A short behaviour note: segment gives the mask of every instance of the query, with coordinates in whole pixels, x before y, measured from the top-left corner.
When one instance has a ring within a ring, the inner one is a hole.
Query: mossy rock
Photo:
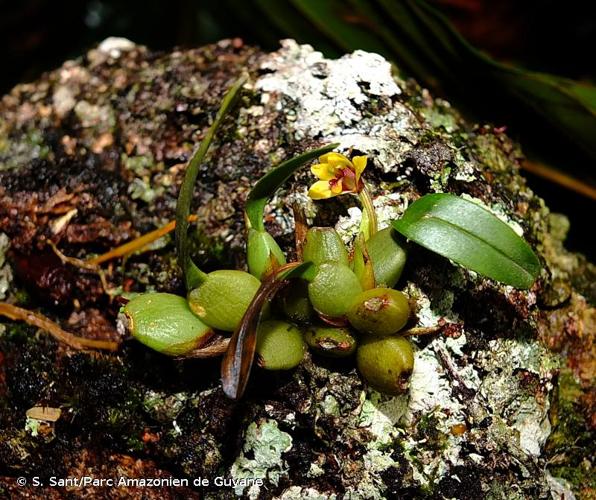
[[[230,404],[219,388],[219,360],[174,360],[129,341],[115,354],[72,353],[28,326],[15,334],[13,323],[2,320],[0,327],[0,377],[7,384],[0,394],[0,461],[4,465],[0,488],[15,497],[14,476],[78,476],[82,467],[97,478],[125,470],[128,477],[158,476],[264,478],[264,487],[238,487],[238,491],[264,498],[319,496],[372,498],[477,496],[549,498],[552,483],[544,470],[550,388],[559,365],[568,363],[543,347],[547,344],[568,355],[583,391],[587,390],[586,355],[594,343],[588,327],[594,267],[582,257],[567,251],[543,201],[530,190],[519,173],[520,149],[497,128],[466,123],[456,110],[403,77],[381,56],[359,51],[333,61],[288,39],[277,52],[266,54],[235,39],[196,49],[160,53],[114,38],[34,82],[17,86],[0,103],[0,230],[10,241],[10,262],[0,261],[0,284],[9,301],[24,300],[74,332],[99,338],[120,339],[115,327],[119,305],[105,296],[99,277],[61,264],[45,243],[51,238],[65,254],[82,258],[109,249],[174,218],[174,208],[186,161],[208,128],[227,88],[243,71],[250,75],[237,109],[227,117],[202,169],[192,205],[198,216],[198,229],[190,232],[193,256],[209,270],[244,267],[245,236],[242,209],[252,182],[277,163],[313,147],[341,139],[341,151],[353,150],[370,157],[365,175],[383,226],[415,199],[430,192],[445,191],[474,198],[517,229],[538,252],[547,269],[533,291],[515,291],[475,276],[420,248],[410,252],[399,282],[412,300],[419,326],[443,325],[441,334],[414,339],[418,347],[408,395],[389,398],[367,390],[352,365],[306,357],[294,371],[275,373],[255,370],[243,402]],[[265,210],[267,228],[289,257],[293,250],[292,203],[298,203],[314,226],[334,226],[345,243],[354,240],[361,221],[355,197],[343,196],[313,204],[303,196],[314,179],[305,167]],[[184,294],[172,243],[164,239],[162,246],[114,263],[106,278],[113,289]],[[42,404],[62,409],[63,415],[47,434],[34,436],[25,427],[27,408]],[[550,275],[564,280],[572,292],[564,301],[544,308],[538,299],[550,285]],[[424,441],[417,425],[431,414],[439,435]],[[189,494],[231,496],[233,491],[212,486]],[[174,403],[176,415],[159,412],[150,400]],[[133,493],[163,498],[168,491],[148,488]],[[577,465],[575,459],[560,464],[569,479]],[[39,488],[25,493],[38,499],[55,493]],[[467,431],[456,436],[449,430],[464,421]],[[88,487],[77,492],[92,497],[98,492]]]

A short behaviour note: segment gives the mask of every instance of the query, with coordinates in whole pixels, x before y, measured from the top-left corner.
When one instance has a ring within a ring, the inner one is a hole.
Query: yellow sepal
[[[331,198],[332,197],[337,195],[331,191],[330,186],[328,181],[323,181],[321,180],[314,183],[310,188],[308,194],[311,199],[315,200]]]

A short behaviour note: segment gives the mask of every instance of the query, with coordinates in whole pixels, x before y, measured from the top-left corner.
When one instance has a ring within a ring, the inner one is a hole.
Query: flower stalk
[[[378,229],[378,222],[372,199],[370,192],[366,186],[366,185],[359,191],[358,196],[364,210],[363,222],[366,220],[365,224],[366,228],[365,234],[370,238],[376,234]]]

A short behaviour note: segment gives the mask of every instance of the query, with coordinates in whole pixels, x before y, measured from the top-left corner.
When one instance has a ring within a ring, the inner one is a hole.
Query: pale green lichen
[[[476,168],[474,162],[469,160],[465,159],[460,149],[456,149],[454,152],[454,162],[457,166],[455,174],[453,177],[456,180],[465,182],[469,182],[473,181],[477,179]]]
[[[149,179],[143,178],[134,178],[129,186],[128,191],[132,199],[139,199],[147,203],[151,203],[153,201],[163,193],[164,189],[162,186],[152,187]]]
[[[73,109],[76,104],[75,90],[70,85],[61,85],[54,90],[52,97],[53,108],[56,114],[60,117],[64,117]]]
[[[107,131],[112,129],[115,124],[115,119],[114,112],[110,106],[106,105],[103,106],[92,104],[84,100],[78,101],[74,107],[74,111],[81,123],[82,127],[87,128],[93,128],[99,131]]]
[[[50,147],[47,144],[40,130],[34,128],[21,135],[14,139],[7,136],[3,139],[0,135],[0,144],[11,145],[4,147],[5,151],[0,151],[0,171],[20,168],[23,165],[29,164],[32,160],[39,159],[52,159],[53,154]]]
[[[387,396],[372,390],[367,398],[363,401],[358,420],[358,425],[367,429],[377,438],[368,445],[374,449],[380,449],[391,443],[400,435],[400,431],[397,425],[406,413],[408,405],[408,395],[398,396]]]
[[[368,394],[362,393],[364,398],[357,421],[357,425],[369,431],[375,437],[367,443],[368,450],[363,458],[365,466],[362,479],[356,487],[350,488],[346,494],[346,498],[361,498],[382,499],[385,487],[380,478],[380,474],[391,467],[399,467],[392,455],[394,443],[403,439],[403,430],[397,425],[407,410],[408,400],[408,395],[396,396],[390,396],[371,390]]]
[[[419,413],[428,414],[438,410],[441,415],[442,430],[447,431],[449,426],[462,421],[465,417],[462,412],[463,406],[452,394],[452,386],[448,377],[437,356],[437,350],[444,345],[444,339],[435,339],[431,345],[415,353],[415,362],[410,384],[410,400],[406,419],[411,422],[415,421]]]
[[[264,420],[258,424],[255,422],[251,423],[247,429],[242,452],[231,467],[231,476],[235,479],[264,479],[272,484],[277,485],[281,476],[287,472],[287,465],[282,458],[283,453],[289,451],[292,447],[292,437],[287,433],[280,430],[276,420]],[[250,498],[257,498],[259,493],[258,485],[251,485],[248,494]],[[245,486],[238,486],[235,492],[239,495],[244,493]],[[247,457],[248,453],[252,454],[252,458]]]
[[[322,493],[313,488],[303,488],[299,486],[292,486],[284,491],[280,496],[276,497],[275,496],[275,500],[337,500],[337,495],[333,493]]]
[[[432,191],[437,192],[444,192],[448,184],[451,172],[451,167],[447,166],[444,166],[437,175],[434,176],[430,182],[430,187]]]
[[[379,230],[389,226],[390,222],[400,217],[404,212],[408,205],[408,200],[400,193],[390,193],[382,195],[375,196],[373,200]],[[361,230],[362,214],[362,209],[356,206],[348,208],[348,216],[340,216],[336,224],[335,228],[344,242],[349,245]]]
[[[516,374],[521,371],[535,374],[538,378],[541,390],[550,391],[552,387],[552,377],[555,370],[560,367],[560,360],[544,347],[537,343],[514,339],[499,339],[490,342],[490,351],[484,351],[477,359],[479,366],[488,371],[479,389],[479,393],[486,401],[492,410],[495,422],[493,435],[496,440],[512,439],[523,452],[529,455],[538,456],[551,431],[548,413],[550,406],[548,398],[539,398],[531,389],[525,390]],[[501,425],[496,421],[502,419]]]
[[[316,463],[312,463],[307,474],[308,477],[313,478],[319,477],[325,474],[325,470],[318,464]]]
[[[340,408],[339,404],[337,400],[334,396],[330,394],[326,396],[321,405],[322,410],[325,414],[333,416],[340,416]]]
[[[496,339],[489,342],[490,351],[484,351],[482,356],[483,364],[490,364],[494,366],[507,367],[508,371],[513,371],[519,369],[530,371],[538,375],[542,378],[551,378],[553,371],[561,367],[561,359],[541,344],[533,341],[514,339]]]
[[[448,133],[453,133],[459,128],[455,117],[451,113],[446,113],[444,108],[449,106],[449,104],[436,98],[435,103],[436,105],[443,104],[443,106],[434,106],[421,108],[421,113],[428,123],[434,128],[443,128]]]
[[[431,298],[417,286],[414,282],[408,281],[403,291],[413,300],[416,305],[415,310],[417,321],[417,326],[428,327],[434,327],[438,325],[441,320],[451,323],[455,323],[459,321],[459,317],[452,309],[454,298],[454,293],[446,289],[441,291]],[[460,268],[454,268],[449,280],[452,284],[456,284],[461,281]]]
[[[25,431],[26,431],[33,437],[38,437],[41,424],[39,420],[28,417],[26,418],[25,427]]]
[[[138,176],[145,176],[150,175],[153,171],[156,163],[151,153],[147,153],[146,155],[142,155],[130,156],[122,152],[121,156],[121,160],[125,168],[129,170]]]
[[[126,169],[131,171],[136,176],[130,181],[128,192],[132,199],[139,199],[147,203],[150,203],[163,194],[166,186],[170,185],[172,181],[171,176],[165,172],[165,167],[163,162],[156,162],[150,152],[143,155],[130,156],[124,153],[121,154],[121,160]]]
[[[546,472],[546,479],[550,488],[551,493],[553,500],[576,500],[576,497],[572,491],[571,486],[568,481],[562,478],[553,477],[550,473]]]

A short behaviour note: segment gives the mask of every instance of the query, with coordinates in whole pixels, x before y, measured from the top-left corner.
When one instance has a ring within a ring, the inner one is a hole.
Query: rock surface
[[[268,55],[234,40],[194,50],[157,54],[124,40],[110,39],[86,55],[31,83],[17,86],[0,104],[0,298],[42,311],[75,333],[98,338],[120,338],[114,326],[119,305],[110,299],[124,291],[182,291],[171,240],[165,238],[148,251],[107,267],[108,295],[97,276],[60,263],[48,245],[51,240],[67,255],[82,257],[105,250],[171,220],[186,160],[203,136],[228,86],[244,70],[250,74],[239,108],[228,118],[202,169],[194,201],[199,220],[193,239],[196,258],[208,268],[244,266],[243,204],[252,182],[272,165],[316,145],[338,141],[342,150],[369,155],[367,175],[382,226],[402,213],[415,198],[430,192],[453,192],[483,205],[509,224],[537,250],[545,268],[534,288],[523,292],[485,280],[419,248],[413,251],[399,286],[415,301],[418,326],[442,326],[440,335],[416,338],[416,363],[408,395],[386,397],[365,387],[351,363],[332,363],[310,356],[299,369],[287,374],[255,373],[245,399],[233,405],[224,396],[218,384],[218,362],[169,360],[129,341],[114,355],[74,353],[31,328],[2,320],[0,333],[0,490],[14,496],[47,497],[49,493],[40,487],[17,488],[14,478],[40,476],[46,485],[52,476],[207,478],[211,485],[178,490],[184,497],[317,498],[570,498],[594,495],[589,449],[594,393],[590,386],[594,370],[594,266],[563,248],[566,218],[551,213],[519,176],[520,151],[499,128],[469,125],[444,101],[434,98],[377,55],[359,51],[331,61],[312,49],[286,40],[279,51]],[[311,224],[335,226],[347,243],[356,235],[361,215],[356,199],[346,196],[314,204],[305,196],[311,178],[305,168],[267,208],[267,228],[291,254],[293,238],[292,203],[303,207]],[[62,408],[62,417],[52,426],[25,418],[26,409],[40,405]],[[118,489],[115,497],[170,498],[177,490],[163,488]],[[107,490],[86,485],[86,495],[100,495]],[[57,489],[50,494],[66,498],[67,490]],[[214,483],[218,475],[227,481],[223,487]]]

